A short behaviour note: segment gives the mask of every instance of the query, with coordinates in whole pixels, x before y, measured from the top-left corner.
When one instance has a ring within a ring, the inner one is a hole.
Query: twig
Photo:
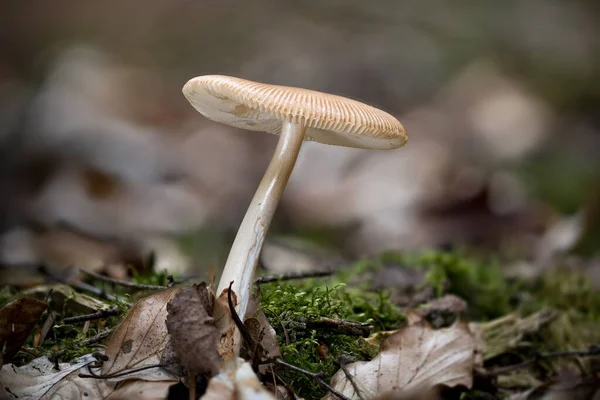
[[[53,326],[54,326],[54,322],[58,313],[54,310],[51,310],[48,314],[47,318],[44,323],[44,324],[41,329],[39,338],[38,342],[38,346],[41,346],[43,342]]]
[[[97,342],[103,339],[113,333],[117,329],[115,328],[111,328],[78,343],[79,346],[88,346]],[[55,361],[67,351],[65,350],[59,350],[50,357],[51,361]]]
[[[156,368],[163,368],[171,365],[176,362],[170,362],[170,363],[151,365],[137,368],[112,374],[100,375],[95,374],[91,369],[89,364],[87,366],[89,374],[90,375],[81,373],[77,376],[84,378],[107,379],[116,378],[149,369]]]
[[[255,343],[247,329],[245,325],[241,320],[235,309],[232,298],[232,289],[233,281],[231,281],[229,286],[228,293],[228,304],[231,315],[234,322],[241,334],[243,339],[251,353],[255,350]]]
[[[135,289],[144,290],[163,290],[168,288],[168,286],[163,286],[140,284],[128,281],[114,279],[91,271],[79,270],[83,273],[95,279],[101,280],[112,284]]]
[[[307,328],[327,330],[335,334],[339,334],[351,336],[357,336],[368,337],[373,327],[368,324],[344,320],[339,320],[318,316],[306,318],[306,321],[300,321],[307,324]]]
[[[88,346],[97,342],[103,339],[113,333],[116,329],[116,327],[103,331],[96,335],[81,342],[82,345],[87,346]]]
[[[195,400],[196,398],[196,380],[195,375],[190,372],[188,372],[187,381],[188,379],[189,399],[191,400]]]
[[[350,373],[346,367],[347,361],[347,357],[343,356],[341,357],[340,358],[340,366],[346,377],[353,387],[354,390],[356,395],[357,395],[360,400],[364,400],[363,396],[362,396],[359,388],[355,381],[353,376]]]
[[[530,359],[517,364],[510,365],[493,369],[484,373],[485,376],[490,377],[501,375],[520,369],[527,367],[543,360],[560,357],[581,357],[600,356],[600,344],[591,345],[588,350],[566,351],[560,351],[545,353],[539,353]]]
[[[98,311],[94,313],[66,318],[63,318],[62,323],[67,324],[79,323],[82,322],[95,320],[102,319],[112,316],[118,315],[122,312],[118,307],[115,307],[105,310]]]
[[[278,365],[299,373],[309,377],[315,379],[319,385],[337,397],[343,400],[351,400],[347,397],[339,392],[329,385],[321,378],[321,374],[308,371],[293,365],[285,362],[280,359],[275,359],[274,362]]]
[[[332,275],[334,271],[310,271],[308,272],[294,272],[279,274],[267,275],[260,277],[255,280],[255,284],[261,284],[279,281],[299,279],[309,278],[316,277],[323,277]]]

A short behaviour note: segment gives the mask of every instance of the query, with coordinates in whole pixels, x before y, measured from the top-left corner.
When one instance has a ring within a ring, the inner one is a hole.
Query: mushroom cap
[[[184,86],[183,93],[190,103],[205,117],[217,122],[244,129],[279,134],[284,120],[290,120],[304,124],[307,128],[305,139],[326,144],[368,149],[390,149],[399,147],[405,144],[407,140],[405,129],[397,119],[385,112],[354,100],[330,94],[299,88],[259,83],[239,78],[217,75],[206,75],[191,79]]]

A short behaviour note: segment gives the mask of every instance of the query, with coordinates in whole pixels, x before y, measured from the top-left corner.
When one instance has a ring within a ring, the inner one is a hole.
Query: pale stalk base
[[[234,323],[228,311],[226,295],[221,296],[233,280],[232,290],[235,294],[237,299],[236,310],[241,320],[244,321],[253,289],[256,269],[264,240],[280,199],[293,169],[304,138],[306,127],[286,120],[283,125],[275,152],[262,180],[250,204],[233,243],[216,292],[216,296],[221,299],[216,301],[213,315],[216,321],[216,325],[222,335],[219,345],[219,351],[222,357],[232,354],[239,355],[241,340],[239,331],[235,328]]]

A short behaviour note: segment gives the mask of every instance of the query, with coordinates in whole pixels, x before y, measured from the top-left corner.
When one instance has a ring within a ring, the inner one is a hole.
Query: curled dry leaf
[[[206,392],[201,398],[203,400],[275,400],[272,394],[268,392],[260,382],[249,363],[240,358],[230,358],[225,361],[219,374],[210,379]]]
[[[171,336],[173,346],[186,370],[196,375],[205,374],[214,375],[219,371],[220,359],[216,348],[219,333],[214,324],[214,320],[209,314],[209,310],[212,311],[210,295],[205,283],[181,290],[174,296],[167,306],[168,315],[166,321],[167,330]]]
[[[119,373],[135,368],[160,364],[164,354],[170,344],[170,339],[165,322],[167,315],[167,304],[180,289],[172,288],[139,300],[132,308],[121,323],[108,343],[106,349],[106,354],[109,359],[102,367],[102,375]],[[156,368],[150,371],[154,371],[154,375],[150,375],[147,371],[142,371],[145,380],[163,381],[173,378],[168,372],[163,369]],[[127,374],[128,379],[138,378],[138,373]]]
[[[331,384],[335,389],[350,398],[370,398],[390,392],[401,395],[405,393],[426,392],[437,386],[453,387],[460,385],[470,388],[472,384],[476,347],[475,339],[466,324],[460,322],[446,329],[434,330],[426,321],[422,320],[399,330],[388,338],[382,345],[380,353],[370,362],[357,362],[347,365],[346,369],[352,378],[348,378],[343,370],[338,371],[332,379]],[[333,395],[328,395],[326,399],[334,399]]]
[[[0,311],[0,349],[4,349],[1,359],[3,363],[9,363],[19,350],[29,335],[38,320],[47,307],[46,303],[31,297],[26,296],[5,305]]]
[[[99,399],[114,400],[120,399],[137,400],[161,400],[167,397],[169,386],[175,384],[176,380],[152,382],[141,380],[130,380],[125,376],[126,381],[119,384],[105,380],[80,377],[79,373],[88,373],[86,365],[96,362],[95,358],[89,354],[76,360],[73,364],[61,363],[56,371],[54,363],[44,357],[39,358],[24,366],[18,368],[13,365],[5,365],[0,372],[0,399],[41,400]]]

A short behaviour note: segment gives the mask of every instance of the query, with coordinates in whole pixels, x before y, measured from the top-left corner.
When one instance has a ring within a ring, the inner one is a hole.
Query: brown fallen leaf
[[[351,381],[343,370],[338,371],[332,379],[331,384],[335,389],[350,398],[370,398],[390,392],[397,394],[413,394],[417,391],[429,392],[433,388],[439,386],[453,387],[460,385],[471,388],[473,380],[473,369],[475,360],[476,342],[466,323],[459,322],[449,328],[434,330],[426,321],[422,320],[395,332],[382,344],[380,353],[370,362],[355,362],[344,367],[352,378]],[[334,400],[333,396],[329,394],[324,398]]]
[[[275,398],[260,382],[249,363],[240,358],[231,358],[224,361],[221,371],[219,374],[210,379],[206,392],[201,398],[203,400],[274,400]]]
[[[106,349],[106,355],[110,359],[102,365],[102,375],[124,372],[130,369],[160,364],[164,354],[168,347],[170,339],[165,322],[167,317],[167,303],[181,290],[178,288],[171,288],[139,300],[132,308],[121,323],[108,343]],[[173,378],[168,372],[161,368],[157,368],[150,371],[154,371],[154,376],[150,377],[146,370],[142,372],[145,380],[152,380],[159,381]],[[138,378],[138,373],[127,374],[128,379]]]
[[[220,358],[216,348],[219,332],[214,324],[214,320],[209,314],[209,309],[212,313],[211,296],[204,282],[189,288],[183,289],[174,296],[167,306],[168,315],[166,321],[166,325],[171,338],[174,349],[179,356],[185,369],[195,375],[207,374],[211,376],[219,372]]]
[[[31,297],[26,296],[5,305],[0,311],[0,349],[4,349],[1,359],[3,363],[9,363],[19,350],[29,335],[32,329],[38,321],[40,317],[47,307],[46,303]]]

